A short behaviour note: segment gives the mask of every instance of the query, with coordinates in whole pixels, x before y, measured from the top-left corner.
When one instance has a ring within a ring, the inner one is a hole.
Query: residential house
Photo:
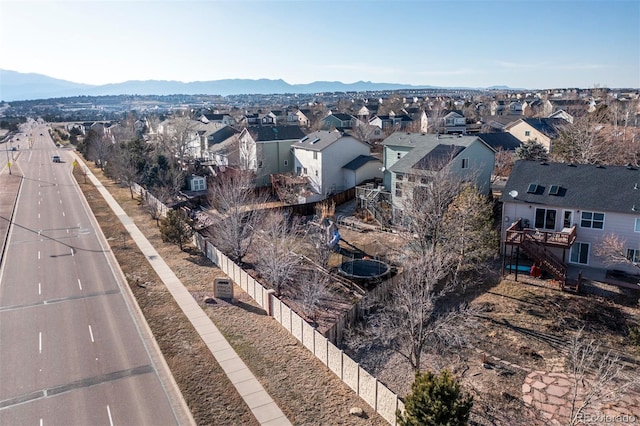
[[[495,132],[493,133],[479,133],[474,136],[476,136],[496,151],[502,150],[503,151],[515,152],[516,149],[522,145],[521,141],[511,134],[507,132]]]
[[[444,133],[448,134],[455,133],[465,133],[466,129],[466,119],[463,114],[461,110],[452,110],[450,111],[445,111],[445,114],[443,118],[443,123]]]
[[[508,108],[508,113],[511,115],[522,115],[523,111],[523,109],[522,104],[518,101],[513,101],[509,103]]]
[[[311,186],[316,193],[315,199],[310,199],[306,201],[315,201],[320,200],[333,193],[340,192],[355,186],[364,180],[382,176],[381,162],[377,168],[371,165],[375,160],[362,158],[370,156],[370,149],[369,145],[335,130],[331,131],[324,130],[311,133],[292,145],[294,158],[295,173],[300,176],[307,176]]]
[[[374,116],[369,120],[369,124],[376,126],[383,130],[397,131],[404,130],[411,130],[413,124],[413,120],[410,116],[406,115],[399,115],[391,114],[389,115],[378,115]]]
[[[223,126],[209,133],[206,138],[207,147],[204,157],[215,165],[220,166],[227,166],[231,165],[236,166],[240,163],[240,159],[236,153],[237,147],[238,136],[239,131],[229,126]]]
[[[247,128],[240,134],[240,139],[245,146],[255,146],[256,165],[255,169],[256,175],[256,186],[262,187],[270,185],[270,177],[272,174],[293,172],[294,168],[292,145],[306,136],[299,126],[290,125],[288,126],[280,125],[282,126],[256,126]]]
[[[624,254],[634,262],[640,262],[640,171],[635,167],[517,161],[505,186],[502,198],[502,238],[504,255],[509,257],[509,265],[522,260],[515,256],[521,252],[546,270],[564,285],[573,285],[580,270],[585,278],[594,275],[604,278],[606,269],[610,268],[636,274],[639,269],[630,265],[611,265],[595,254],[596,249],[606,235],[615,235],[624,245]]]
[[[549,151],[551,151],[553,142],[560,134],[559,130],[562,126],[567,124],[566,120],[559,118],[522,118],[511,123],[505,126],[505,130],[513,135],[522,142],[526,142],[530,140],[535,141],[543,145]]]
[[[356,118],[351,115],[342,113],[332,113],[328,115],[328,116],[321,120],[321,128],[325,130],[330,130],[335,129],[341,131],[347,129],[351,129]]]
[[[204,123],[210,123],[210,122],[222,124],[229,126],[232,126],[236,124],[236,122],[232,116],[228,114],[202,114],[198,119]]]
[[[383,141],[384,149],[383,155],[384,171],[383,182],[385,189],[392,194],[392,203],[395,209],[402,210],[404,203],[411,198],[414,188],[428,184],[432,176],[447,166],[450,174],[465,179],[473,179],[480,191],[488,193],[495,160],[495,151],[477,136],[447,135],[395,132]]]
[[[288,124],[293,125],[297,125],[304,128],[309,127],[310,122],[308,117],[300,110],[296,110],[294,111],[290,111],[287,115],[286,120]]]
[[[493,100],[490,105],[490,112],[492,116],[499,116],[504,114],[507,109],[507,106],[504,100]]]

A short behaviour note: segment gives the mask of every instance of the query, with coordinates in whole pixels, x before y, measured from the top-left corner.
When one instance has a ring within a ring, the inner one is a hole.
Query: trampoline
[[[370,259],[355,259],[350,261],[344,262],[340,266],[338,271],[349,278],[359,280],[373,280],[385,276],[390,270],[389,265],[381,261]]]

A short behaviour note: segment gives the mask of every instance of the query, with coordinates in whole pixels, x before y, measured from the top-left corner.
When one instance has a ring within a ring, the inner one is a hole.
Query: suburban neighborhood
[[[36,129],[45,127],[59,160],[77,152],[72,171],[81,186],[91,173],[135,203],[129,206],[153,225],[139,223],[170,249],[203,259],[219,272],[206,277],[195,269],[183,278],[197,303],[222,328],[231,319],[245,324],[244,311],[220,313],[243,301],[276,321],[267,328],[281,327],[321,369],[353,394],[343,412],[346,424],[400,424],[408,406],[415,373],[437,367],[455,387],[460,403],[468,407],[462,424],[576,424],[599,413],[633,422],[640,414],[640,378],[638,374],[640,270],[640,92],[633,91],[559,89],[536,92],[420,93],[392,92],[311,96],[304,104],[290,105],[254,97],[251,108],[232,96],[219,99],[220,105],[174,104],[125,103],[109,112],[98,107],[101,98],[85,99],[86,113],[73,100],[33,101],[4,103],[2,121],[7,130],[3,145],[19,165],[33,146]],[[268,383],[273,377],[264,373],[260,379],[293,424],[306,424]],[[126,277],[140,299],[148,285],[128,273],[123,259]],[[231,295],[221,297],[214,279],[233,282]],[[199,407],[198,397],[186,395],[187,405]],[[281,352],[276,338],[269,350]],[[187,377],[175,377],[185,390]],[[197,424],[201,408],[191,409]]]

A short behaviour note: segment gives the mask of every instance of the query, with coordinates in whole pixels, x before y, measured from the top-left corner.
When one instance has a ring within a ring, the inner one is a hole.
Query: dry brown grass
[[[192,246],[181,252],[177,247],[162,242],[155,222],[141,208],[137,200],[132,200],[127,188],[122,188],[103,177],[100,171],[87,164],[130,216],[210,317],[294,425],[381,425],[388,424],[272,318],[267,316],[239,287],[234,285],[235,303],[204,304],[204,299],[213,295],[213,279],[224,274]],[[76,176],[107,238],[112,238],[112,248],[181,390],[198,424],[235,425],[257,424],[249,410],[201,340],[135,245],[129,240],[122,244],[123,227],[91,184],[83,184],[84,179],[77,169]],[[349,409],[354,406],[364,408],[367,418],[349,416]]]

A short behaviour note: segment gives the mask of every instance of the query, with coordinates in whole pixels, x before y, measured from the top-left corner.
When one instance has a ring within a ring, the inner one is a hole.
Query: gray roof
[[[514,151],[523,144],[522,142],[510,133],[506,132],[496,132],[492,133],[480,133],[475,135],[495,150],[502,149],[506,151]]]
[[[342,167],[351,170],[356,170],[360,168],[364,165],[370,162],[374,161],[382,163],[380,159],[370,155],[360,155]]]
[[[551,163],[527,161],[517,161],[502,193],[502,201],[530,204],[543,204],[561,207],[606,212],[616,212],[633,214],[633,207],[637,208],[640,215],[640,172],[637,167],[613,166],[601,166],[581,164],[577,165],[562,163]],[[548,193],[552,185],[558,186],[558,195],[552,195]],[[537,190],[532,193],[528,191],[530,184],[538,185]],[[518,191],[515,199],[508,194],[512,191]]]
[[[256,142],[261,142],[279,140],[298,140],[306,136],[299,126],[251,126],[246,129],[251,133],[257,134],[257,138]]]
[[[292,144],[292,147],[316,151],[320,151],[332,144],[342,137],[342,133],[338,131],[332,131],[324,130],[322,131],[316,131],[309,134],[298,141]]]
[[[479,139],[474,136],[457,136],[428,134],[396,132],[386,139],[382,144],[389,146],[412,147],[413,148],[387,170],[394,173],[427,174],[433,170],[435,166],[443,166],[448,163],[447,159],[451,159],[461,153],[466,148]]]

